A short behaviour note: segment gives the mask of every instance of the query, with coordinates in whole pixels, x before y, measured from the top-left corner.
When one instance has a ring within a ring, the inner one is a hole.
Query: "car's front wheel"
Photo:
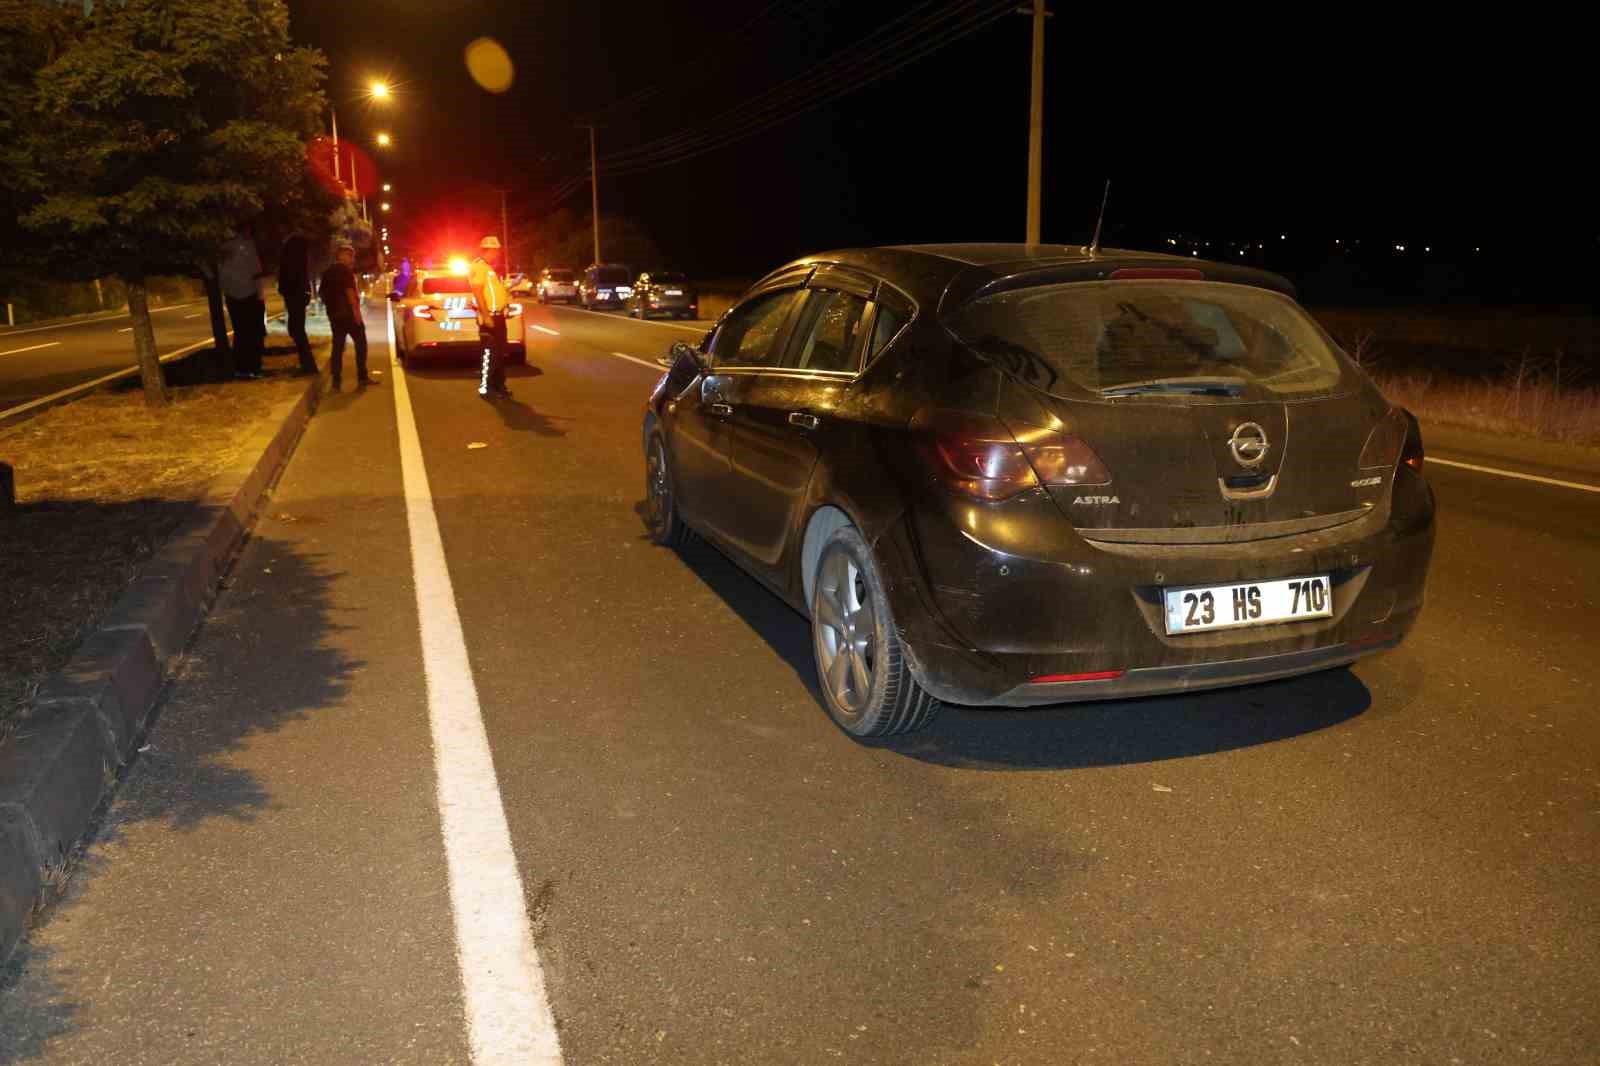
[[[836,531],[823,547],[816,570],[811,608],[814,653],[819,685],[827,711],[842,729],[861,738],[914,731],[929,725],[942,705],[921,688],[911,673],[870,548],[856,528],[845,526]]]
[[[658,435],[652,436],[647,454],[645,516],[648,533],[654,543],[669,547],[679,548],[689,539],[689,530],[677,509],[672,474],[662,438]]]

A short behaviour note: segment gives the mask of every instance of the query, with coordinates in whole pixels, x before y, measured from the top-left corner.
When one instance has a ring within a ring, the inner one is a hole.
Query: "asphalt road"
[[[514,405],[484,405],[466,367],[415,368],[405,375],[475,689],[566,1063],[1589,1063],[1600,1059],[1600,670],[1594,652],[1600,581],[1600,495],[1434,465],[1441,514],[1428,609],[1404,647],[1354,669],[1212,694],[1022,712],[948,711],[926,734],[862,745],[832,727],[817,701],[805,622],[708,548],[662,551],[642,537],[639,416],[658,352],[690,329],[539,309],[528,370],[513,371]],[[437,808],[421,653],[389,367],[380,386],[328,400],[311,427],[81,866],[69,893],[19,951],[0,993],[0,1062],[466,1062],[468,1054]]]
[[[129,315],[121,314],[71,320],[47,325],[0,328],[0,411],[134,365],[135,360]],[[155,308],[151,312],[158,353],[164,355],[211,339],[209,316],[204,300]]]

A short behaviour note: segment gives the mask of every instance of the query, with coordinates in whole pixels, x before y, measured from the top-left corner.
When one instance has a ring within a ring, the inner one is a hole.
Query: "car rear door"
[[[671,403],[672,430],[667,442],[680,506],[697,526],[731,544],[743,501],[737,497],[731,477],[731,427],[737,383],[751,373],[776,362],[784,332],[802,290],[793,286],[761,291],[730,311],[711,338],[708,368]]]
[[[733,491],[741,503],[729,534],[735,546],[779,577],[791,532],[800,520],[812,472],[827,437],[836,430],[835,409],[860,368],[867,331],[873,279],[826,266],[814,274],[794,312],[794,320],[774,367],[740,375],[734,383],[731,405]]]

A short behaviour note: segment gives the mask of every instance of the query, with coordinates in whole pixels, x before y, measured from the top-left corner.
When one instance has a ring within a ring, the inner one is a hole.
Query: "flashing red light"
[[[1045,684],[1068,683],[1109,680],[1120,678],[1126,672],[1121,669],[1085,672],[1081,673],[1044,675],[1031,679],[1031,684]]]
[[[1120,268],[1109,275],[1112,280],[1154,280],[1158,279],[1179,280],[1205,280],[1203,271],[1193,268]]]

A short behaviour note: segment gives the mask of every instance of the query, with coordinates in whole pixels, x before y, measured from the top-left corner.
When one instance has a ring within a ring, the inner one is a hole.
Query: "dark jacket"
[[[279,293],[286,298],[309,299],[312,291],[308,264],[309,244],[305,237],[293,234],[284,243],[280,253],[277,285]]]

